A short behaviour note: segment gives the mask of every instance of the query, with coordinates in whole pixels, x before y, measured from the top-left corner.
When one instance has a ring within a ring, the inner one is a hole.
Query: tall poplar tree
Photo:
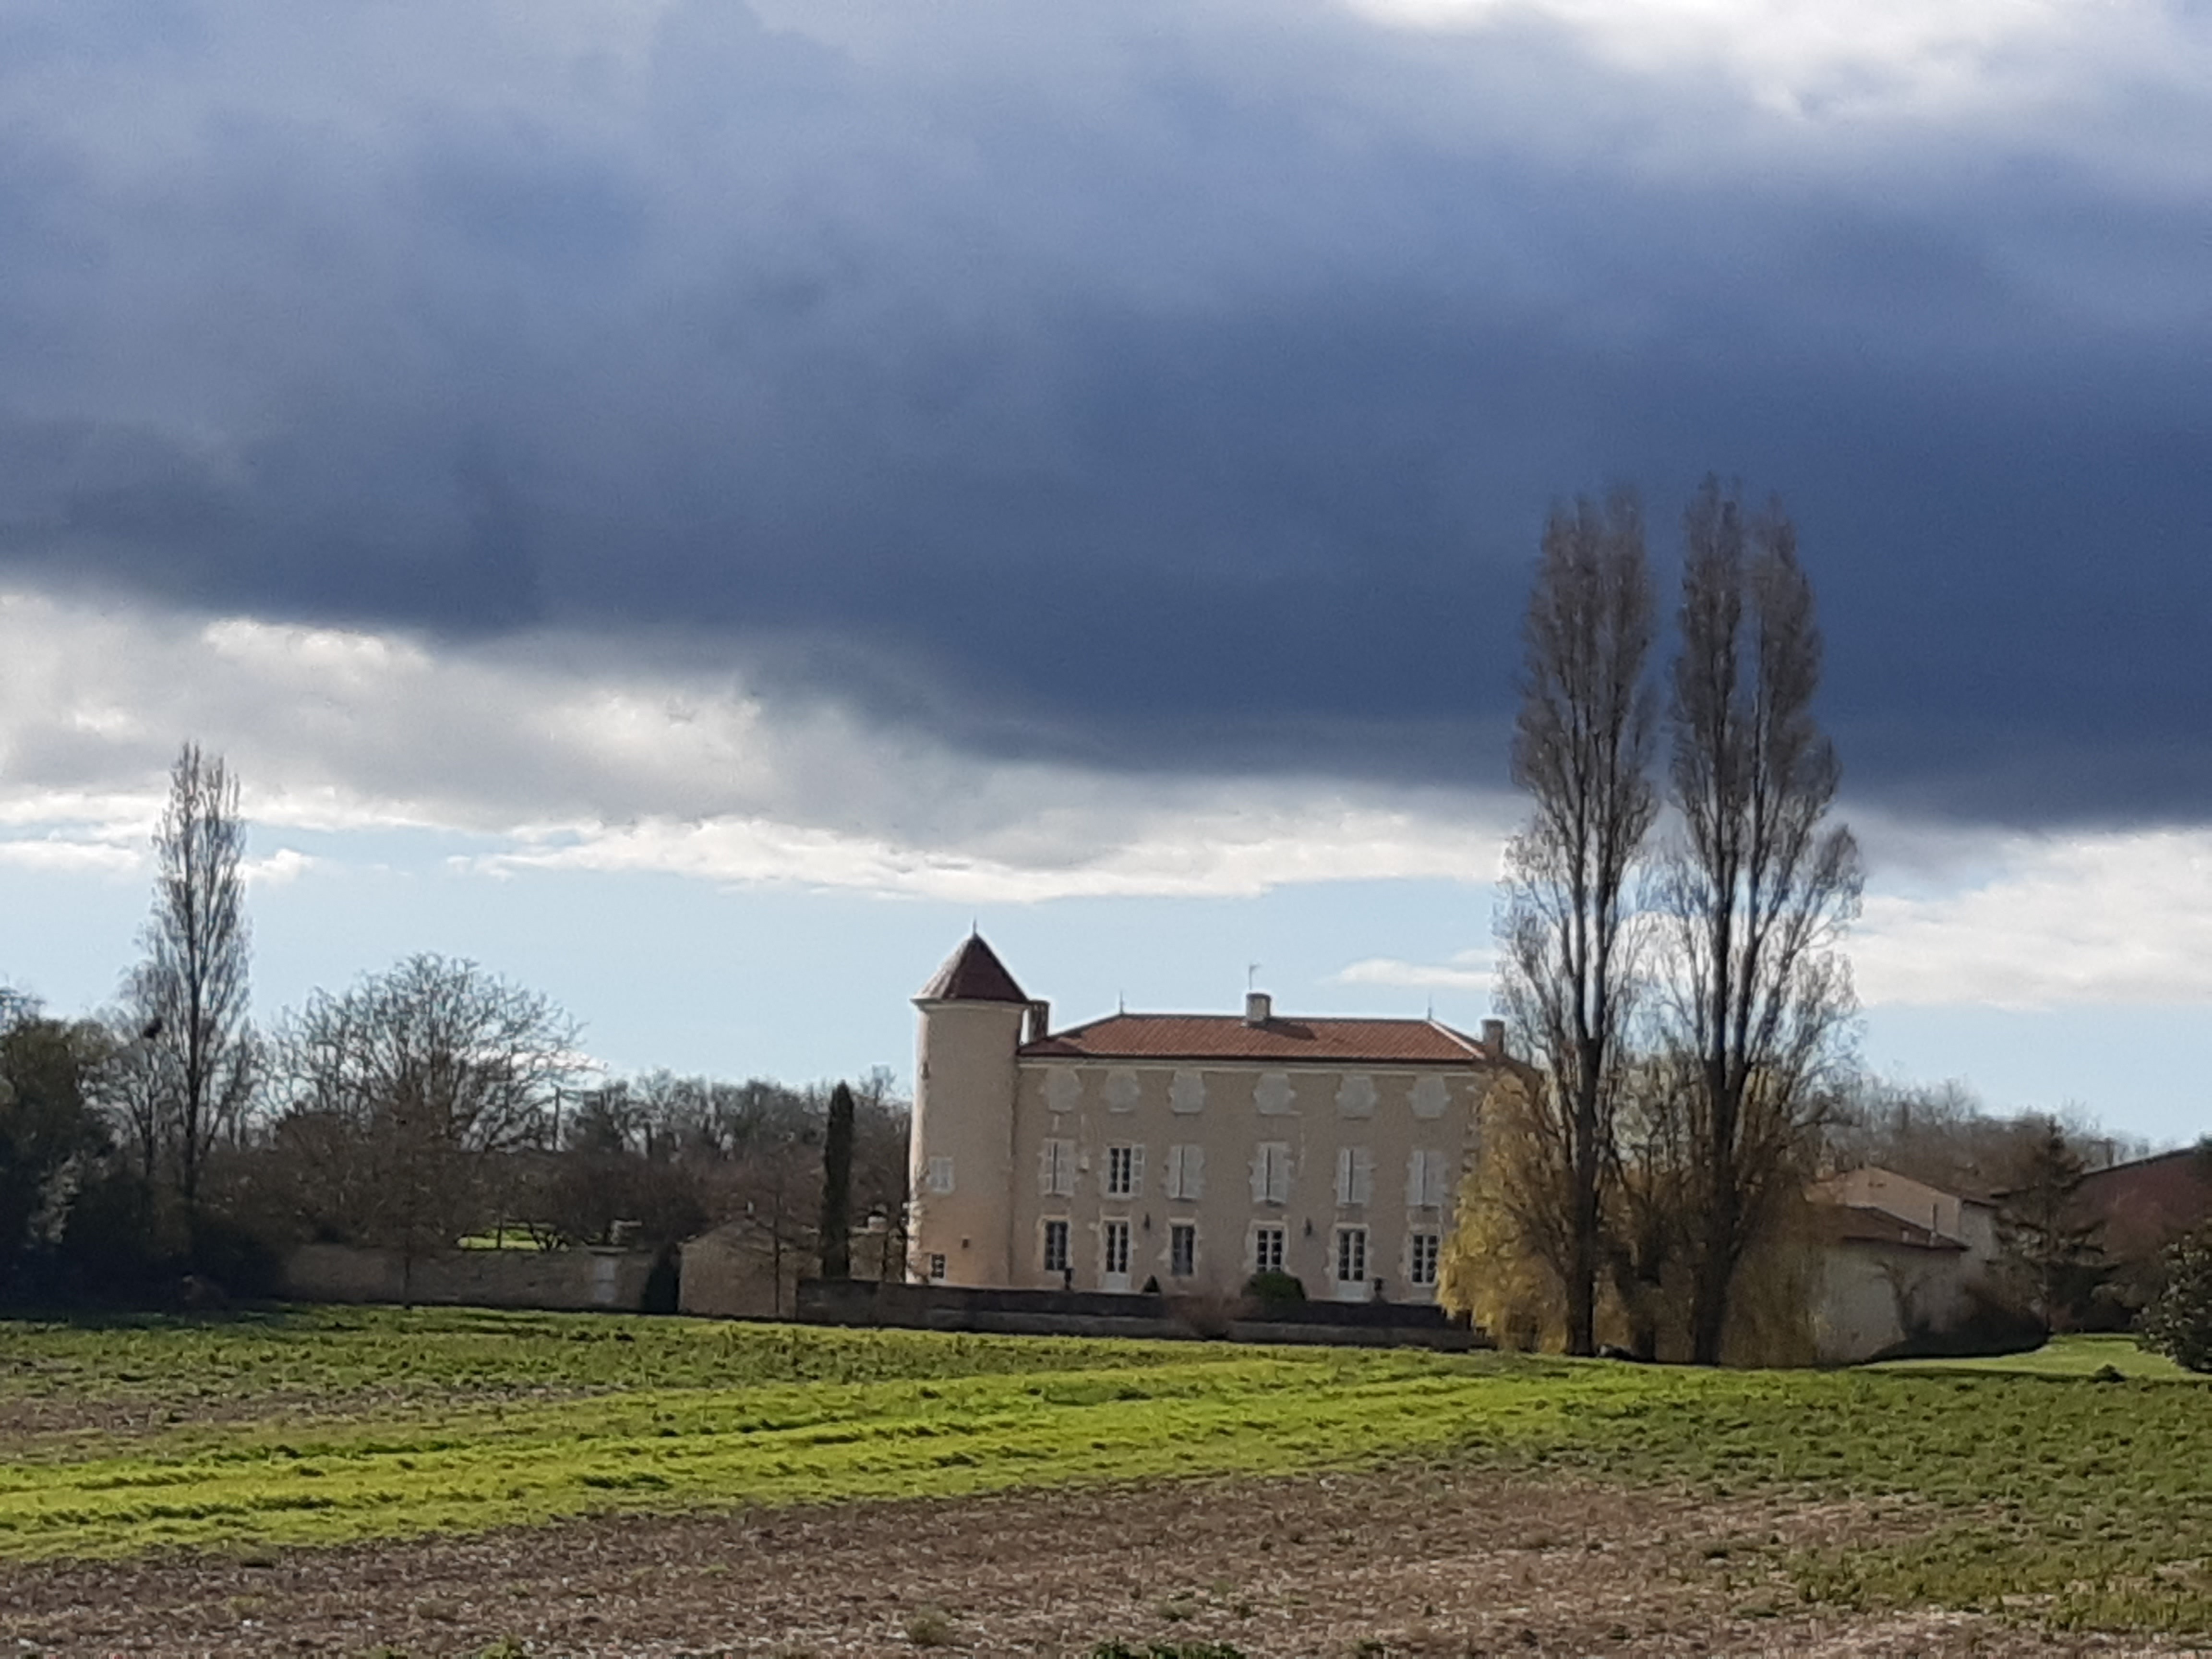
[[[1508,1190],[1522,1243],[1557,1275],[1562,1288],[1567,1352],[1594,1353],[1595,1299],[1601,1252],[1602,1187],[1613,1160],[1612,1125],[1635,974],[1629,889],[1658,808],[1652,779],[1656,707],[1647,670],[1656,624],[1640,507],[1632,493],[1618,490],[1601,506],[1585,498],[1550,515],[1525,622],[1522,700],[1512,749],[1512,777],[1533,801],[1531,819],[1509,846],[1498,925],[1502,1011],[1525,1036],[1545,1085],[1530,1100],[1521,1141],[1524,1158]]]
[[[1841,1052],[1856,1006],[1840,940],[1858,910],[1863,877],[1857,847],[1848,828],[1828,822],[1841,775],[1835,751],[1812,712],[1823,660],[1811,586],[1797,559],[1795,526],[1778,507],[1747,515],[1735,495],[1709,478],[1686,514],[1686,560],[1669,716],[1671,797],[1681,826],[1662,880],[1659,908],[1667,925],[1666,989],[1660,1012],[1667,1048],[1686,1073],[1680,1103],[1693,1361],[1719,1363],[1737,1270],[1787,1194],[1798,1188],[1820,1124],[1823,1081]]]
[[[189,1209],[195,1206],[208,1152],[221,1137],[239,1127],[254,1085],[256,1055],[248,1010],[250,933],[245,909],[242,866],[246,834],[237,781],[220,757],[206,757],[196,744],[185,744],[171,769],[168,798],[153,837],[157,872],[153,907],[141,935],[145,957],[130,977],[129,992],[143,1050],[143,1109],[133,1114],[147,1173],[166,1172]]]

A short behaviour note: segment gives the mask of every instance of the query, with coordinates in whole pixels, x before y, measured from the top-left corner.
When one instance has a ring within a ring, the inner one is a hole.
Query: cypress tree
[[[854,1135],[854,1102],[848,1086],[841,1081],[834,1088],[830,1102],[823,1156],[824,1177],[819,1232],[821,1274],[824,1279],[837,1279],[850,1278],[851,1181]]]

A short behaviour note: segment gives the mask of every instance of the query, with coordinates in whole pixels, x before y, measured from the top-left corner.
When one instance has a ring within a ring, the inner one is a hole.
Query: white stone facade
[[[1118,1015],[1054,1034],[978,939],[969,940],[922,996],[913,1148],[912,1277],[956,1285],[1231,1297],[1262,1268],[1295,1274],[1310,1297],[1431,1302],[1461,1180],[1477,1146],[1480,1102],[1498,1067],[1494,1048],[1429,1021],[1285,1019],[1258,998],[1244,1017]]]

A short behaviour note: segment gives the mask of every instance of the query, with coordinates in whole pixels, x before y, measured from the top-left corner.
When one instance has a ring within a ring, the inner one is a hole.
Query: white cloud
[[[1040,795],[1091,796],[1075,806],[1046,806],[986,830],[969,844],[933,845],[749,817],[687,823],[659,820],[553,834],[531,831],[526,846],[474,861],[487,872],[538,867],[674,872],[720,882],[787,881],[963,901],[1022,902],[1073,896],[1249,896],[1291,883],[1414,878],[1485,879],[1496,865],[1494,832],[1376,800],[1357,802],[1330,790],[1285,782],[1171,787],[1141,779],[1113,783],[1042,769],[1029,780]],[[1119,788],[1130,798],[1117,807],[1103,798]]]
[[[1371,957],[1351,963],[1333,976],[1334,982],[1416,988],[1443,988],[1487,993],[1493,984],[1494,972],[1491,951],[1479,949],[1458,951],[1440,965],[1419,963],[1388,957]]]
[[[324,861],[286,846],[263,858],[247,860],[242,866],[242,875],[249,886],[276,886],[287,884]]]
[[[231,762],[258,834],[423,828],[490,836],[495,846],[465,864],[489,875],[528,867],[670,872],[720,883],[789,883],[969,900],[1022,902],[1079,895],[1251,894],[1290,883],[1413,877],[1485,880],[1495,867],[1503,817],[1497,803],[1446,790],[1382,789],[1291,776],[1231,780],[1115,775],[961,754],[912,732],[879,729],[833,704],[764,700],[737,674],[644,670],[582,640],[543,636],[466,649],[405,636],[227,618],[200,622],[21,592],[0,596],[0,830],[19,859],[129,867],[141,859],[175,744],[189,735]],[[316,860],[283,846],[248,871],[260,883],[294,880]]]
[[[2189,39],[2160,0],[1860,0],[1841,6],[1830,0],[1348,0],[1354,12],[1386,24],[1443,33],[1488,28],[1540,19],[1569,29],[1608,62],[1632,72],[1666,73],[1717,69],[1766,106],[1798,112],[1887,110],[1911,114],[1975,104],[2046,100],[2078,78],[2084,65],[2122,55],[2144,63],[2155,45],[2185,46]]]
[[[1981,1006],[2023,1011],[2100,1005],[2212,1006],[2212,828],[2034,836],[1903,823],[1867,814],[1857,825],[1873,860],[1872,884],[1849,946],[1858,989],[1867,1006]],[[1490,990],[1495,966],[1489,951],[1477,948],[1431,963],[1376,957],[1352,963],[1334,975],[1337,982]]]
[[[1869,893],[1852,951],[1861,994],[1869,1005],[1984,1005],[2022,1010],[2076,1004],[2212,1005],[2212,830],[2177,830],[2055,837],[2008,837],[1991,854],[1992,872],[1961,890]]]
[[[131,849],[95,839],[74,839],[58,832],[39,836],[18,839],[0,839],[0,862],[38,872],[71,873],[123,874],[136,871],[142,861],[140,855]]]
[[[884,730],[834,704],[765,698],[738,672],[650,669],[576,639],[541,636],[482,647],[447,647],[404,635],[185,617],[20,592],[0,594],[0,862],[40,871],[126,876],[143,872],[174,745],[188,735],[226,756],[240,775],[258,842],[251,879],[289,883],[326,860],[286,842],[288,834],[421,828],[484,838],[465,867],[489,877],[528,868],[670,873],[716,884],[789,884],[988,903],[1074,896],[1248,895],[1297,883],[1403,878],[1487,880],[1516,805],[1467,793],[1358,787],[1308,777],[1200,778],[1122,775],[963,754],[910,731]],[[1869,1005],[2212,1003],[2212,830],[2017,836],[1859,816],[1875,879],[1851,949]],[[1439,963],[1370,957],[1340,970],[1339,983],[1485,990],[1489,952],[1473,949]]]

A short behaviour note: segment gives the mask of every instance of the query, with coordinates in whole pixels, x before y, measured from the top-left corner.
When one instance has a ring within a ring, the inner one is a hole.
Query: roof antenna
[[[1117,1014],[1126,1013],[1126,1006],[1125,992],[1117,989]]]
[[[1433,1024],[1435,1020],[1434,1000],[1432,991],[1427,1000],[1427,1010],[1425,1017],[1428,1022]]]
[[[1262,964],[1254,962],[1248,964],[1247,986],[1248,994],[1255,988],[1256,974]]]

